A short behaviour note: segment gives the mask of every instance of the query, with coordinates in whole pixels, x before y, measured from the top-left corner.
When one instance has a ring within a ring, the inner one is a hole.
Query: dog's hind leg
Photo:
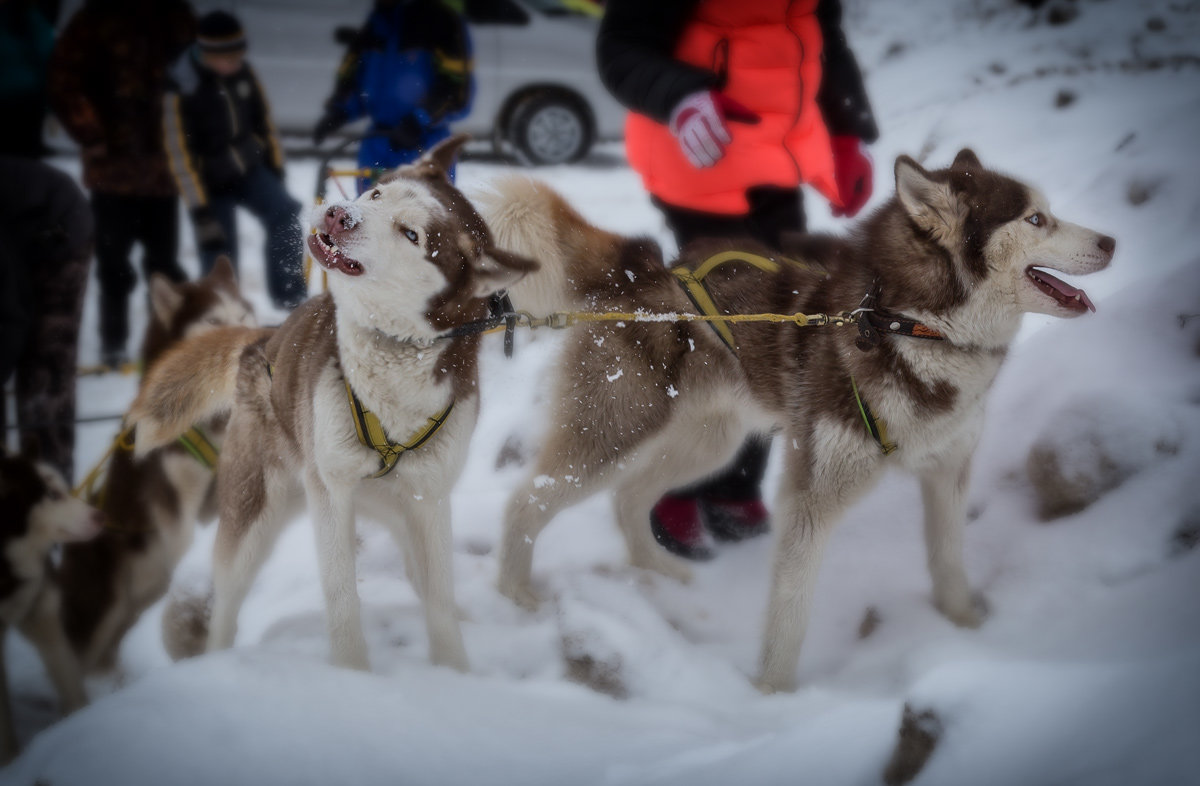
[[[623,462],[617,457],[623,454],[621,436],[631,442],[629,435],[637,433],[633,428],[623,435],[613,435],[612,443],[599,447],[595,440],[584,442],[577,439],[578,432],[599,434],[597,423],[575,424],[569,428],[552,426],[551,437],[541,452],[534,470],[510,496],[507,506],[499,560],[500,566],[498,588],[501,593],[523,607],[531,610],[537,608],[538,600],[531,587],[532,558],[536,539],[557,513],[580,502],[607,487]]]
[[[956,625],[974,628],[981,624],[986,612],[986,604],[971,592],[963,560],[963,526],[966,514],[966,495],[970,470],[970,454],[954,456],[952,461],[944,460],[921,473],[921,487],[924,505],[924,526],[928,564],[933,584],[933,599],[935,607]]]
[[[81,662],[86,673],[111,671],[116,665],[120,641],[133,623],[134,619],[129,608],[128,598],[123,586],[118,581],[117,596],[96,627],[81,657]]]
[[[586,488],[582,479],[576,476],[557,478],[539,471],[525,480],[510,496],[506,511],[504,529],[500,549],[498,591],[525,609],[535,609],[539,602],[531,587],[532,559],[536,539],[558,512],[579,502],[601,488],[597,483],[589,483]]]
[[[638,378],[650,379],[651,367],[637,355],[616,367],[620,373],[610,376],[604,364],[591,356],[591,350],[605,335],[579,334],[560,360],[563,368],[582,368],[581,372],[560,378],[556,411],[533,471],[509,498],[500,552],[499,591],[525,608],[535,608],[538,602],[530,587],[533,550],[536,538],[557,513],[612,485],[620,474],[635,467],[640,446],[662,430],[675,408],[665,387],[643,385]]]
[[[772,576],[757,685],[764,692],[793,691],[796,685],[796,671],[823,553],[829,537],[843,510],[867,489],[872,478],[872,459],[868,454],[840,448],[853,442],[837,439],[836,431],[819,436],[787,436],[783,443],[794,447],[785,453],[786,469],[779,492],[775,519],[776,539]],[[813,449],[819,443],[822,449]]]
[[[691,579],[691,570],[682,559],[672,555],[655,541],[649,524],[651,508],[665,493],[708,476],[728,463],[741,443],[746,431],[734,413],[710,411],[676,415],[666,429],[651,442],[639,449],[639,461],[623,474],[614,492],[614,506],[617,522],[626,542],[630,563],[633,567],[651,570],[685,583]]]
[[[427,500],[409,505],[406,520],[411,555],[408,563],[414,574],[412,579],[423,601],[429,645],[431,663],[465,671],[469,668],[460,628],[454,594],[451,525],[448,504],[442,500],[432,501]]]
[[[47,585],[42,590],[32,610],[19,625],[20,630],[36,647],[48,674],[58,693],[62,712],[68,714],[88,704],[80,665],[63,629],[61,613],[61,599],[57,585]]]
[[[353,499],[351,489],[340,489],[336,494],[325,485],[315,468],[310,468],[305,478],[305,486],[314,529],[331,646],[331,662],[337,666],[365,671],[370,669],[366,642],[362,627],[360,602],[357,590],[356,565],[356,531]]]
[[[276,467],[256,467],[252,470],[236,473],[229,471],[222,477],[238,478],[222,491],[222,508],[214,550],[213,571],[213,605],[208,634],[207,652],[231,648],[236,635],[238,614],[248,592],[282,529],[295,509],[296,483]],[[244,497],[242,492],[248,489],[253,496]]]

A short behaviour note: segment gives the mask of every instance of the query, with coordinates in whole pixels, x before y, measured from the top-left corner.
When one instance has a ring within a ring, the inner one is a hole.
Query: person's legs
[[[69,483],[74,474],[73,457],[75,438],[77,347],[90,259],[85,253],[54,267],[53,275],[41,275],[35,283],[36,294],[39,310],[16,374],[17,423],[22,433],[34,433],[37,437],[42,459],[59,469]]]
[[[752,434],[748,437],[739,453],[727,468],[700,485],[696,492],[701,515],[710,532],[720,539],[739,540],[766,532],[767,511],[761,500],[761,483],[766,470],[771,442],[769,435]],[[805,223],[801,194],[798,189],[764,188],[749,190],[747,197],[752,211],[745,219],[747,235],[773,248],[779,248],[782,233],[804,231]]]
[[[142,269],[147,282],[151,273],[159,272],[175,283],[185,281],[187,277],[178,260],[179,234],[178,201],[176,196],[164,197],[143,197],[140,201],[141,222],[139,235],[143,248]]]
[[[16,416],[22,435],[30,433],[37,436],[41,458],[59,469],[69,483],[74,474],[73,457],[75,434],[77,347],[93,241],[93,220],[85,195],[69,178],[48,172],[49,179],[59,181],[48,207],[47,224],[52,225],[57,237],[47,259],[33,260],[30,293],[34,315],[16,371]]]
[[[95,227],[95,249],[97,278],[99,285],[99,313],[102,361],[111,365],[124,359],[129,330],[128,323],[128,298],[136,284],[136,274],[129,260],[136,233],[136,203],[133,198],[113,194],[92,193],[91,204]]]
[[[236,215],[237,197],[228,193],[220,195],[210,195],[208,207],[213,217],[220,225],[225,234],[226,242],[224,246],[211,246],[206,248],[197,243],[197,250],[200,261],[200,275],[204,276],[211,272],[217,258],[222,255],[228,255],[237,270],[238,243]]]
[[[291,310],[307,297],[307,288],[303,276],[303,237],[298,222],[300,203],[289,194],[282,180],[267,168],[259,166],[248,173],[243,190],[243,203],[262,223],[266,231],[265,253],[266,277],[269,294],[276,307]]]

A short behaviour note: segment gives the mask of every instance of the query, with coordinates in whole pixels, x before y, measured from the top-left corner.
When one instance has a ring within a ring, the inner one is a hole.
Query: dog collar
[[[889,334],[940,341],[945,339],[944,334],[932,327],[913,319],[878,309],[877,304],[881,288],[877,277],[855,311],[858,316],[858,324],[859,336],[856,340],[856,346],[863,351],[869,351],[880,344],[883,334]]]
[[[504,326],[504,356],[512,358],[514,347],[514,332],[517,325],[518,315],[512,305],[510,297],[505,290],[492,295],[488,302],[490,314],[487,318],[458,326],[438,336],[437,339],[447,339],[479,334]]]

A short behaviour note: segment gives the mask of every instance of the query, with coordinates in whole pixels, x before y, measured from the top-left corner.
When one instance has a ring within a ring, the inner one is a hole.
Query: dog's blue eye
[[[378,190],[374,190],[371,195],[370,199],[373,200],[380,198],[381,194],[382,193]]]
[[[419,239],[418,234],[413,230],[409,229],[405,229],[404,234],[407,239],[414,244],[417,244]]]
[[[1042,226],[1044,222],[1044,218],[1040,212],[1039,213],[1035,213],[1028,217],[1027,217],[1026,221],[1030,223],[1035,226]]]

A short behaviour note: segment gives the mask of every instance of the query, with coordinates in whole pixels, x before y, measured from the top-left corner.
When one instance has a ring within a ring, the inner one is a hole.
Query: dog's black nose
[[[1115,239],[1109,236],[1103,236],[1099,239],[1098,244],[1099,248],[1104,252],[1111,255],[1115,249]]]

